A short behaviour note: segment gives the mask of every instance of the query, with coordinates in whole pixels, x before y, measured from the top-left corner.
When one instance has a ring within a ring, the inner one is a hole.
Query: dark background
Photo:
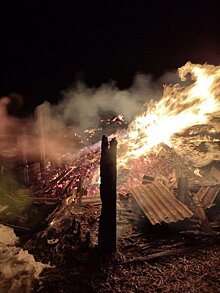
[[[1,40],[0,69],[0,95],[7,95],[12,92],[20,93],[24,98],[23,111],[29,111],[46,99],[55,104],[61,98],[60,91],[68,87],[78,79],[84,80],[88,86],[96,86],[114,79],[120,89],[130,87],[136,72],[151,73],[155,79],[168,70],[175,69],[183,65],[189,60],[196,63],[210,63],[216,65],[220,65],[220,1],[130,1],[71,1],[59,0],[50,1],[2,1],[0,5],[0,36]]]

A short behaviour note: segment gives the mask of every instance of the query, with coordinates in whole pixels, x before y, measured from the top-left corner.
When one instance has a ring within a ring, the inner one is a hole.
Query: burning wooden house
[[[152,224],[164,222],[169,223],[189,218],[196,213],[204,224],[208,225],[204,210],[212,206],[218,196],[220,180],[219,175],[219,163],[220,157],[219,136],[219,80],[218,73],[220,68],[208,65],[201,66],[188,63],[178,70],[182,81],[189,72],[192,76],[193,82],[189,84],[177,85],[165,87],[163,97],[158,101],[151,101],[147,106],[146,112],[135,118],[126,130],[121,130],[114,134],[118,141],[118,161],[117,194],[132,194]],[[92,195],[99,195],[99,176],[100,142],[80,149],[73,155],[69,154],[65,156],[65,167],[57,169],[51,168],[45,172],[47,183],[44,188],[35,189],[35,200],[59,200],[66,196],[79,194],[84,195],[85,201],[92,201]],[[42,155],[45,151],[42,143]],[[40,109],[40,116],[42,119],[42,109]],[[41,130],[43,124],[41,120]],[[44,135],[41,135],[43,141]]]
[[[50,115],[44,108],[38,108],[37,121],[37,144],[38,161],[31,165],[27,185],[31,192],[32,204],[40,206],[39,210],[46,206],[51,208],[52,212],[45,218],[43,227],[34,240],[26,243],[25,248],[32,250],[36,242],[52,251],[61,262],[68,263],[79,247],[96,246],[99,238],[99,245],[104,247],[110,240],[113,252],[116,247],[116,206],[118,211],[117,226],[123,225],[127,226],[136,211],[134,205],[138,206],[152,225],[157,225],[163,223],[169,224],[194,218],[199,219],[203,233],[207,235],[219,235],[206,213],[213,205],[218,204],[218,197],[220,190],[220,136],[219,121],[220,105],[219,76],[220,70],[218,66],[187,64],[178,70],[182,80],[189,72],[192,76],[192,83],[165,87],[163,97],[159,100],[148,103],[146,111],[136,118],[125,129],[118,131],[113,134],[117,139],[117,170],[116,166],[116,142],[112,139],[113,150],[104,139],[102,143],[98,142],[83,147],[79,143],[72,153],[70,145],[59,152],[50,153],[51,134],[46,125]],[[29,148],[27,144],[29,135],[21,133],[20,138],[23,162],[27,161]],[[148,256],[147,260],[165,255],[170,255],[170,250],[164,252],[160,250]],[[98,237],[97,224],[99,219],[104,222]],[[110,220],[112,216],[111,228],[109,236],[105,224]],[[148,244],[142,243],[140,251],[153,248]],[[100,216],[100,188],[104,215]],[[62,146],[63,133],[61,130],[58,139]],[[108,164],[110,153],[114,157],[115,161]],[[133,239],[126,247],[136,246]],[[135,260],[124,260],[122,264],[131,263]],[[0,206],[0,214],[8,209]],[[100,157],[101,161],[101,189],[100,186]],[[177,248],[176,253],[181,252]],[[143,260],[139,256],[138,261]],[[106,161],[102,159],[107,156]],[[42,172],[43,176],[38,175]]]

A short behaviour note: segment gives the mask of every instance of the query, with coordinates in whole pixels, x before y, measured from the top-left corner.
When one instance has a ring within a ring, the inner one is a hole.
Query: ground
[[[165,224],[152,226],[144,216],[139,214],[137,219],[126,224],[118,223],[118,240],[116,254],[107,255],[99,251],[96,245],[91,245],[82,234],[87,230],[89,222],[92,226],[91,240],[97,236],[98,221],[92,222],[93,212],[97,220],[97,208],[92,207],[89,211],[89,217],[81,227],[81,236],[77,224],[77,219],[61,235],[48,233],[46,237],[35,236],[24,245],[34,255],[36,260],[45,263],[50,262],[55,268],[44,270],[40,279],[34,285],[34,292],[44,293],[51,292],[63,293],[74,292],[99,292],[193,292],[220,292],[220,268],[219,264],[220,254],[219,238],[220,216],[218,209],[211,209],[208,214],[215,232],[213,235],[202,233],[195,219],[189,220],[174,224]],[[81,209],[80,210],[81,222],[83,218]]]

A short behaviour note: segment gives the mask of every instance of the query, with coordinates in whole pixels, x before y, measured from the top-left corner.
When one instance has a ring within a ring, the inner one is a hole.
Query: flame
[[[175,85],[164,86],[164,91],[162,97],[157,100],[151,100],[146,106],[146,111],[134,119],[126,130],[121,131],[109,137],[111,139],[114,135],[118,141],[118,190],[127,192],[133,186],[140,184],[145,174],[150,175],[156,178],[168,179],[173,185],[175,174],[174,176],[172,164],[168,163],[165,171],[161,157],[160,144],[164,143],[175,149],[179,155],[182,155],[187,164],[191,164],[195,168],[194,173],[197,179],[202,177],[199,167],[207,163],[213,158],[220,158],[220,150],[217,155],[216,149],[213,142],[219,142],[219,124],[211,124],[213,117],[220,117],[220,66],[193,64],[189,62],[179,69],[179,76],[183,82]],[[87,193],[91,195],[99,193],[100,176],[99,171],[100,153],[101,149],[100,146],[101,142],[84,147],[74,154],[69,153],[62,157],[71,167],[57,183],[66,186],[71,179],[71,186],[76,187],[80,178],[83,180],[83,184],[87,189]],[[209,153],[207,156],[195,148],[202,142],[208,144],[208,149]],[[111,120],[106,120],[111,124],[123,121],[123,117],[119,116]],[[93,129],[85,131],[91,134],[97,130]],[[56,184],[53,192],[56,196]],[[66,204],[69,204],[70,199],[66,199]],[[51,222],[51,227],[57,223]],[[188,74],[192,76],[188,81]],[[166,178],[166,174],[171,174]]]
[[[177,84],[170,86],[164,86],[164,92],[160,100],[156,101],[150,101],[147,106],[147,110],[135,119],[129,126],[127,132],[119,135],[119,164],[126,165],[129,161],[147,154],[152,148],[163,142],[172,146],[171,139],[172,135],[181,131],[191,126],[196,125],[204,124],[209,122],[213,113],[220,111],[220,66],[193,64],[189,62],[179,69],[179,75],[182,81],[185,81],[187,74],[191,74],[192,83],[183,85]]]

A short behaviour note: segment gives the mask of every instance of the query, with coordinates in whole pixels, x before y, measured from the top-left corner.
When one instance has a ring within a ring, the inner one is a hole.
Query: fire
[[[204,124],[210,121],[212,114],[220,110],[220,66],[193,64],[189,62],[179,69],[179,75],[182,81],[186,81],[187,74],[191,74],[192,83],[188,84],[183,82],[183,85],[177,84],[170,86],[165,86],[163,95],[161,99],[157,101],[152,101],[147,105],[147,110],[135,119],[129,126],[127,132],[123,134],[119,134],[119,164],[125,165],[131,160],[139,158],[147,153],[154,147],[163,142],[171,146],[171,138],[173,134],[180,132],[190,126]]]
[[[193,64],[189,62],[179,69],[179,75],[182,82],[174,85],[164,86],[164,91],[162,97],[157,100],[152,100],[146,105],[146,111],[134,119],[127,128],[111,135],[110,138],[116,136],[118,143],[118,190],[127,192],[131,187],[141,183],[145,175],[150,175],[158,179],[158,176],[164,180],[174,181],[173,165],[168,163],[165,169],[161,157],[163,146],[159,144],[164,143],[174,149],[178,155],[182,156],[187,164],[193,167],[195,176],[201,177],[199,168],[213,159],[220,158],[220,151],[216,149],[216,143],[218,144],[220,140],[218,136],[220,129],[217,123],[212,124],[214,117],[220,117],[220,66]],[[69,167],[63,176],[60,172],[55,185],[51,187],[53,196],[57,196],[58,184],[63,185],[63,190],[68,187],[75,190],[79,184],[79,180],[83,181],[82,188],[86,189],[86,193],[91,195],[99,193],[100,175],[100,142],[84,147],[74,154],[68,153],[62,156],[62,159]],[[106,120],[101,122],[113,125],[121,125],[124,116],[119,116],[111,120]],[[204,148],[208,149],[208,154],[200,152],[199,147],[201,143],[207,143]],[[96,133],[97,129],[92,129],[85,132],[92,136]],[[70,203],[68,198],[66,204]],[[117,129],[112,126],[112,130]],[[187,78],[190,74],[191,79]]]

